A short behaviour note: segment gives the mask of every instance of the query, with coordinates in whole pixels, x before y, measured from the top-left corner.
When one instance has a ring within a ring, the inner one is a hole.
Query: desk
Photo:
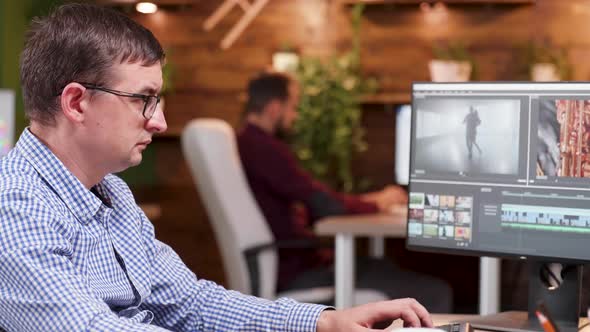
[[[490,318],[495,316],[470,315],[450,314],[432,314],[431,317],[434,325],[437,326],[444,325],[455,322],[469,322],[476,325],[480,324],[484,321],[490,322]],[[497,323],[501,326],[511,320],[520,321],[524,321],[527,316],[527,312],[517,311],[511,311],[502,313],[494,317],[498,318]],[[395,329],[403,327],[402,320],[396,320],[388,329],[388,331],[395,331]],[[587,317],[581,317],[578,324],[579,328],[589,322]],[[491,329],[483,328],[475,328],[474,331],[491,331]]]
[[[439,326],[461,321],[469,321],[473,319],[481,317],[482,316],[476,315],[452,314],[432,314],[431,316],[434,326]],[[397,319],[393,324],[388,327],[388,331],[403,327],[403,323],[401,319]]]
[[[315,233],[320,236],[335,236],[335,304],[337,308],[346,308],[352,306],[353,291],[355,287],[354,273],[355,269],[355,237],[359,236],[366,237],[377,237],[376,244],[372,244],[372,252],[383,255],[383,237],[396,238],[406,238],[407,212],[404,210],[394,214],[377,214],[337,216],[324,218],[316,223],[314,229]],[[500,267],[498,258],[480,257],[480,277],[479,302],[480,314],[492,314],[498,312],[499,304],[499,275]]]

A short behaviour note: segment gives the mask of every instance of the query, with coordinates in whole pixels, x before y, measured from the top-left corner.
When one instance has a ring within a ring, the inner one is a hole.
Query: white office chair
[[[184,129],[182,135],[182,149],[210,219],[222,257],[229,288],[245,293],[272,299],[279,297],[289,297],[304,302],[330,302],[334,296],[334,287],[320,287],[309,289],[292,291],[276,294],[276,284],[278,272],[278,256],[277,247],[286,245],[276,242],[252,194],[241,164],[233,129],[224,121],[216,119],[197,119],[191,121]],[[379,291],[367,289],[355,291],[355,303],[359,304],[386,299],[385,295]]]

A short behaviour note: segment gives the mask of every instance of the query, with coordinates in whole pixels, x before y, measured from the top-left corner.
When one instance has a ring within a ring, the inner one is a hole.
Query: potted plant
[[[571,79],[572,70],[568,55],[568,51],[566,47],[560,47],[553,45],[549,40],[545,39],[540,41],[530,41],[523,49],[523,54],[525,66],[528,76],[533,81],[554,81],[567,80]]]
[[[475,71],[474,68],[474,62],[465,45],[460,42],[453,42],[455,43],[442,44],[438,44],[433,47],[433,52],[434,58],[429,63],[429,68],[431,80],[435,82],[459,82],[468,81]]]
[[[284,44],[277,52],[273,53],[272,58],[272,68],[278,71],[289,72],[295,72],[299,64],[299,56],[295,49],[288,44]]]
[[[363,5],[357,5],[352,9],[353,43],[352,50],[342,55],[333,57],[326,62],[314,57],[302,57],[296,73],[302,88],[302,94],[298,120],[295,125],[295,133],[292,139],[292,146],[302,165],[317,178],[337,189],[350,192],[358,188],[358,181],[353,177],[351,166],[354,154],[366,150],[367,145],[364,139],[364,130],[361,124],[361,98],[364,94],[375,91],[377,85],[376,80],[363,78],[360,66],[360,47],[358,38]]]

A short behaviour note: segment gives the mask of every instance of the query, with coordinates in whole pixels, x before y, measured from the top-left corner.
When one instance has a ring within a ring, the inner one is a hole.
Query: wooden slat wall
[[[302,54],[326,57],[346,50],[350,45],[350,28],[348,14],[351,7],[332,0],[272,0],[230,49],[222,52],[219,42],[241,15],[237,7],[211,32],[203,32],[202,25],[207,16],[215,10],[221,1],[195,1],[189,9],[161,11],[154,15],[131,14],[132,17],[152,30],[165,47],[171,51],[170,59],[176,66],[176,94],[167,96],[166,114],[170,129],[166,137],[157,138],[153,144],[158,156],[158,188],[134,188],[142,199],[159,202],[162,206],[162,217],[155,221],[158,236],[175,248],[188,265],[201,276],[221,283],[225,281],[218,251],[208,222],[181,154],[178,136],[185,124],[192,118],[205,117],[223,118],[237,127],[242,106],[238,97],[249,77],[269,65],[272,53],[286,43],[296,47]],[[427,63],[431,56],[432,43],[438,39],[461,40],[470,44],[477,62],[481,80],[514,80],[514,48],[532,38],[548,37],[562,45],[570,47],[570,57],[574,65],[574,80],[586,80],[590,75],[590,14],[590,3],[586,0],[539,0],[533,5],[491,5],[482,3],[469,5],[449,5],[446,16],[434,18],[421,12],[418,5],[371,5],[366,8],[362,31],[362,62],[365,73],[378,77],[383,92],[408,92],[411,82],[428,80]],[[391,182],[393,177],[394,112],[379,105],[367,105],[364,117],[367,126],[370,149],[357,164],[358,175],[371,177],[376,188]],[[392,246],[397,252],[389,252],[403,265],[436,272],[440,264],[448,264],[460,273],[447,272],[444,276],[458,289],[456,302],[460,306],[476,308],[477,259],[453,257],[428,261],[428,256],[405,252],[402,244],[397,242]],[[520,285],[505,276],[507,288]]]
[[[169,101],[168,118],[170,126],[169,134],[177,136],[188,119],[197,116],[217,115],[236,124],[240,107],[236,97],[250,76],[268,66],[273,52],[277,50],[285,43],[295,46],[302,54],[326,56],[346,50],[350,45],[349,6],[327,0],[273,0],[261,13],[230,50],[222,51],[217,45],[241,14],[237,7],[210,32],[203,31],[202,23],[216,8],[218,1],[197,1],[187,10],[161,11],[154,15],[133,15],[137,20],[149,27],[171,52],[171,60],[176,65],[179,74],[175,80],[177,95]],[[433,22],[415,5],[370,5],[366,8],[362,31],[363,65],[365,73],[378,77],[384,92],[408,91],[411,81],[428,80],[427,63],[431,56],[432,44],[438,40],[460,40],[469,44],[478,65],[481,80],[515,80],[515,47],[533,38],[547,37],[570,49],[570,58],[575,65],[574,80],[588,79],[590,72],[590,65],[584,60],[590,56],[590,39],[579,38],[590,31],[590,6],[585,0],[539,0],[535,5],[448,5],[447,14]]]

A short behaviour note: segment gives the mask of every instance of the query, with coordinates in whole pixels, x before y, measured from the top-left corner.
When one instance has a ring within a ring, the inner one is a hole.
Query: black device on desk
[[[507,82],[503,83],[413,83],[410,161],[408,248],[418,250],[526,259],[530,261],[529,300],[529,314],[512,313],[496,316],[496,320],[471,321],[475,328],[511,331],[541,330],[534,313],[538,303],[543,302],[562,332],[577,329],[580,306],[582,264],[590,261],[590,132],[590,83],[557,83]],[[563,263],[564,269],[557,273],[549,262]]]

